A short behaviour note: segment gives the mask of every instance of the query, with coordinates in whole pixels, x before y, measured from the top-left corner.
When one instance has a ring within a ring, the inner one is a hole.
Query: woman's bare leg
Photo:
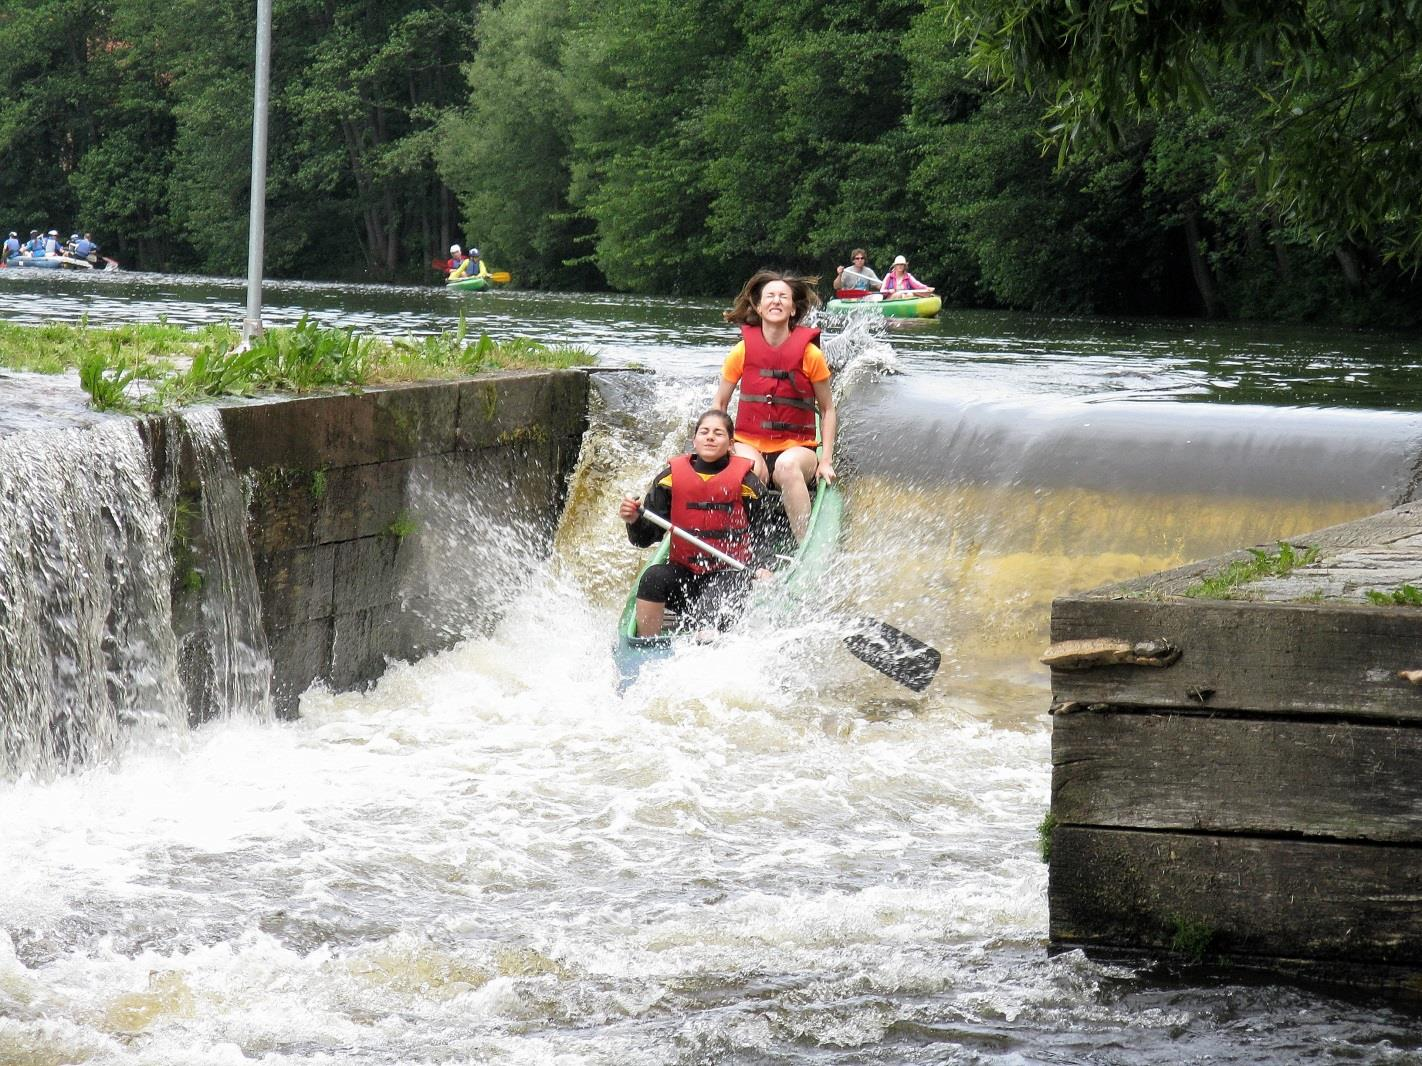
[[[809,488],[814,479],[817,465],[816,453],[807,447],[795,446],[781,453],[776,461],[773,477],[774,485],[781,490],[782,504],[797,542],[802,542],[807,532],[812,503]]]
[[[660,603],[638,598],[635,602],[636,635],[645,637],[658,635],[663,628],[666,607],[665,603]]]

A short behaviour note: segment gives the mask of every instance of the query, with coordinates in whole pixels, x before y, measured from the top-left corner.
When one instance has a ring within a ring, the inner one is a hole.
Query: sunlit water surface
[[[1366,514],[1408,490],[1422,422],[1406,341],[1335,334],[960,315],[908,331],[829,324],[840,377],[849,519],[843,563],[824,591],[824,612],[790,623],[757,613],[723,643],[686,650],[619,695],[609,653],[615,615],[638,560],[612,512],[620,492],[639,487],[709,399],[716,366],[732,339],[715,303],[498,292],[471,299],[428,289],[273,284],[266,295],[269,324],[312,318],[392,335],[449,329],[462,309],[476,329],[591,347],[604,367],[657,372],[597,374],[593,421],[554,558],[540,563],[497,630],[416,665],[398,665],[368,694],[308,693],[296,723],[229,720],[127,750],[120,759],[67,778],[0,783],[0,1062],[164,1064],[471,1063],[942,1063],[1409,1062],[1422,1060],[1422,1022],[1398,1009],[1279,986],[1143,972],[1045,951],[1046,901],[1036,830],[1049,801],[1047,677],[1036,663],[1053,595]],[[0,280],[0,319],[201,322],[238,320],[245,298],[238,282],[112,275]],[[940,679],[918,696],[865,669],[838,642],[844,617],[860,612],[889,620],[944,651]],[[494,536],[470,513],[469,536]]]

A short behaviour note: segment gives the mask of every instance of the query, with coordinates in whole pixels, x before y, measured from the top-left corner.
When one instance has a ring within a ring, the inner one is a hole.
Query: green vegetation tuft
[[[424,338],[390,340],[359,335],[352,330],[323,327],[305,317],[295,327],[270,330],[243,349],[233,328],[209,326],[189,332],[165,323],[93,329],[85,323],[75,326],[19,326],[0,323],[0,367],[45,373],[77,372],[95,410],[157,411],[222,397],[277,392],[303,393],[426,380],[447,380],[499,369],[559,369],[592,364],[592,355],[580,349],[548,346],[522,337],[498,343],[484,334],[471,342],[463,316],[455,329]]]
[[[397,539],[402,540],[418,531],[418,525],[407,512],[401,511],[387,528],[387,533]]]
[[[1215,930],[1201,921],[1187,918],[1177,914],[1170,916],[1171,930],[1171,950],[1182,956],[1190,963],[1197,964],[1204,962],[1210,947],[1215,938]]]
[[[1286,542],[1279,541],[1277,551],[1272,552],[1261,549],[1248,549],[1251,559],[1231,562],[1220,572],[1188,587],[1182,594],[1189,597],[1211,599],[1231,599],[1241,586],[1263,577],[1284,576],[1296,568],[1315,562],[1319,553],[1316,546],[1301,550]]]
[[[1057,824],[1057,819],[1052,811],[1048,810],[1039,824],[1037,832],[1041,858],[1044,863],[1050,863],[1052,846],[1052,837]]]
[[[1396,605],[1417,607],[1422,606],[1422,590],[1409,584],[1404,584],[1388,593],[1376,590],[1367,590],[1366,595],[1369,601],[1376,605],[1383,606],[1392,606]]]

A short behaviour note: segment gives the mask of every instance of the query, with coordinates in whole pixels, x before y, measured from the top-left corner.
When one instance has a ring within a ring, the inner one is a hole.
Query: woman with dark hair
[[[753,577],[769,577],[770,571],[755,566],[757,533],[764,486],[752,471],[751,460],[732,454],[734,422],[723,410],[707,410],[697,421],[691,453],[673,457],[654,479],[645,501],[625,496],[619,507],[619,517],[627,524],[629,541],[644,548],[661,539],[665,531],[642,516],[648,510],[747,566],[741,571],[671,534],[669,562],[650,565],[641,576],[635,600],[636,634],[640,638],[660,634],[668,607],[679,614],[688,628],[708,624],[722,629],[735,617],[749,592]]]
[[[734,453],[751,460],[757,477],[781,491],[784,510],[797,541],[804,540],[812,507],[810,485],[819,477],[831,483],[836,479],[833,457],[837,423],[827,361],[817,343],[821,331],[799,324],[820,299],[814,289],[817,280],[786,272],[760,270],[749,279],[724,318],[740,327],[742,338],[726,358],[712,408],[725,411],[738,384],[741,389]]]

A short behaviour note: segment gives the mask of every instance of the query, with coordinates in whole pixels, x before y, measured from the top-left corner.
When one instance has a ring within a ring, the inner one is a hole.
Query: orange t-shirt
[[[817,442],[814,437],[803,440],[780,438],[767,438],[744,432],[737,428],[735,439],[743,442],[763,453],[780,452],[796,446],[814,448]],[[814,342],[806,345],[800,369],[812,384],[829,380],[832,374],[822,351]],[[722,375],[725,381],[739,383],[743,374],[745,354],[744,341],[737,343],[724,361]]]

